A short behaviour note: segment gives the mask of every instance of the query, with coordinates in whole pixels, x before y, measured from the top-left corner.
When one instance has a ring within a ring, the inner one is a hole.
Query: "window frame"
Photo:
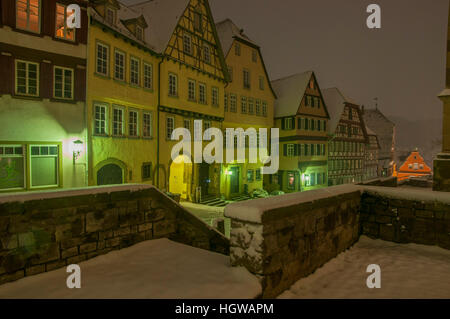
[[[102,76],[108,77],[110,73],[110,47],[109,45],[97,40],[96,42],[96,46],[95,65],[95,73]],[[106,62],[106,67],[105,65],[106,71],[106,73],[99,72],[99,68],[98,70],[99,64],[98,49],[100,46],[106,48],[106,57],[104,61]]]
[[[0,143],[0,147],[4,153],[0,154],[0,158],[22,158],[23,162],[22,171],[23,169],[23,185],[22,187],[0,188],[0,193],[5,192],[9,192],[19,190],[26,190],[27,188],[27,181],[28,183],[27,177],[28,153],[28,149],[26,144],[17,143],[9,144]],[[6,147],[11,147],[15,149],[15,148],[20,147],[22,148],[22,154],[9,154],[5,154],[2,149]]]
[[[70,39],[66,37],[68,28],[66,27],[67,19],[67,5],[57,2],[56,1],[55,7],[56,5],[55,14],[55,38],[62,40],[73,42],[76,42],[76,28],[73,28],[71,29],[73,33],[73,39]],[[64,31],[63,31],[65,36],[63,37],[61,37],[57,36],[57,32],[56,25],[58,17],[57,6],[59,5],[64,7]]]
[[[183,34],[183,53],[188,55],[191,56],[193,55],[192,44],[192,37],[189,33],[185,32]],[[189,39],[189,41],[188,42],[185,40]],[[189,50],[186,49],[188,48]]]
[[[55,99],[70,100],[74,100],[74,82],[75,70],[72,68],[63,67],[55,65],[54,64],[53,71],[53,96]],[[68,70],[71,71],[71,97],[69,98],[64,97],[65,92],[64,88],[65,84],[65,77],[64,72],[63,72],[62,79],[62,95],[64,95],[60,97],[56,96],[56,69],[61,69],[62,71]]]
[[[196,80],[189,78],[188,81],[188,101],[196,102],[197,97],[196,90]],[[191,98],[191,94],[192,92],[192,96]]]
[[[108,128],[109,122],[109,104],[101,102],[98,102],[94,101],[93,104],[93,135],[98,136],[108,136],[109,134],[109,126]],[[97,133],[96,131],[96,127],[97,121],[103,121],[102,119],[98,120],[96,117],[97,111],[97,106],[105,109],[104,131],[103,133]]]
[[[173,97],[178,97],[178,79],[177,74],[170,72],[169,71],[168,80],[168,96]],[[174,80],[174,94],[171,93],[171,78],[175,79]]]
[[[127,121],[127,129],[128,137],[131,138],[139,138],[139,128],[140,130],[139,123],[139,110],[133,108],[129,108],[127,114],[128,112]],[[131,120],[131,114],[132,114],[134,113],[136,114],[136,118],[135,122],[132,123]],[[132,125],[135,125],[135,133],[137,134],[133,135],[131,133]]]
[[[47,142],[43,143],[31,143],[27,145],[27,151],[28,157],[27,155],[28,162],[27,160],[27,165],[29,169],[29,189],[41,189],[54,188],[61,187],[61,171],[60,173],[62,156],[61,151],[61,143],[56,143]],[[56,178],[57,184],[48,185],[40,186],[33,186],[32,169],[32,157],[42,157],[40,156],[52,157],[56,157],[57,161],[56,162],[57,166],[56,167]],[[58,151],[57,150],[57,155],[49,155],[51,154],[43,155],[32,155],[31,149],[36,146],[37,147],[51,147],[56,146]]]
[[[130,55],[130,62],[129,75],[130,85],[138,87],[142,86],[141,85],[141,74],[140,70],[141,64],[141,59],[134,56]],[[134,83],[133,80],[133,61],[137,62],[137,83]]]
[[[143,111],[142,114],[142,137],[146,139],[150,139],[153,138],[153,112],[149,111]],[[149,135],[146,135],[145,132],[145,126],[146,128],[145,121],[145,116],[148,115],[149,115],[150,119],[149,124]]]
[[[127,60],[126,56],[127,54],[123,51],[117,48],[115,48],[114,51],[114,79],[119,81],[126,82],[126,75],[127,67],[126,69]],[[123,72],[123,77],[122,79],[117,77],[116,74],[117,70],[116,69],[118,65],[116,59],[117,55],[122,55],[123,57],[123,66],[122,74]]]
[[[30,8],[30,1],[32,0],[15,0],[15,27],[16,29],[25,31],[30,32],[36,34],[41,34],[42,26],[41,28],[42,16],[42,2],[43,1],[39,0],[38,13],[38,31],[32,30],[30,28],[30,12],[29,14]],[[19,1],[24,2],[26,2],[27,8],[27,17],[26,21],[27,23],[27,27],[25,28],[19,27],[17,22],[18,20],[18,5],[17,5]]]
[[[206,105],[208,104],[207,97],[207,87],[205,83],[201,82],[199,82],[198,85],[198,103]]]
[[[217,107],[219,106],[219,93],[220,91],[218,87],[213,86],[211,89],[211,105]]]
[[[166,119],[165,123],[166,125],[166,140],[171,140],[171,136],[173,131],[175,128],[175,117],[173,116],[167,116]],[[173,121],[172,122],[172,127],[170,133],[170,137],[169,134],[169,120]]]
[[[143,61],[143,86],[145,89],[153,91],[153,83],[154,79],[153,74],[153,64],[148,62]],[[147,79],[150,83],[150,86],[147,86],[146,83]],[[146,74],[146,70],[148,69],[150,70],[149,74]]]
[[[40,97],[40,67],[39,63],[32,61],[28,61],[19,59],[15,59],[15,95],[22,96]],[[18,92],[18,63],[25,63],[26,71],[25,79],[26,85],[25,83],[26,93],[22,93]],[[31,64],[37,65],[36,66],[36,94],[30,94],[29,91],[29,67],[27,67]]]

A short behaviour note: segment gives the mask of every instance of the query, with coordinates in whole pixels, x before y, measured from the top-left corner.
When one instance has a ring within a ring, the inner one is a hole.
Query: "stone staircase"
[[[223,207],[227,205],[228,203],[228,202],[219,198],[218,198],[214,195],[205,195],[207,196],[203,196],[200,202],[200,204],[217,207]]]

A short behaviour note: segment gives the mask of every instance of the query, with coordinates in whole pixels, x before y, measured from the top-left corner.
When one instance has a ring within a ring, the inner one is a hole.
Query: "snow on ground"
[[[253,298],[260,294],[261,288],[257,279],[244,268],[231,267],[228,256],[177,243],[166,239],[157,239],[143,242],[128,248],[112,252],[81,263],[81,289],[69,289],[66,285],[66,280],[69,275],[64,268],[41,274],[24,278],[14,282],[5,284],[0,286],[0,298],[149,298]]]
[[[359,241],[350,249],[342,253],[319,269],[313,274],[296,282],[290,289],[279,296],[279,298],[289,299],[306,298],[450,298],[450,251],[436,246],[429,246],[413,244],[400,244],[379,240],[374,240],[362,235]],[[370,273],[366,273],[368,264],[378,264],[381,269],[381,288],[367,289],[366,281]]]

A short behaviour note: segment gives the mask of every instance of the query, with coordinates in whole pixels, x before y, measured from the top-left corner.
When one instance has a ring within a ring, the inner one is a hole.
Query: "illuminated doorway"
[[[179,155],[176,160],[172,162],[170,166],[169,189],[170,192],[176,194],[180,194],[182,198],[187,199],[188,187],[190,184],[189,180],[190,178],[190,173],[192,169],[192,165],[189,161],[189,158],[185,155]]]

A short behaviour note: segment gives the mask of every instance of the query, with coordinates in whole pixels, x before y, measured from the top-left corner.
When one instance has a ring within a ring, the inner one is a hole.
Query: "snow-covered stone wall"
[[[429,190],[393,188],[381,187],[365,187],[361,200],[361,229],[362,233],[370,237],[401,243],[414,243],[421,244],[436,245],[450,250],[450,195],[445,192],[433,192]]]
[[[225,254],[229,254],[229,241],[221,234],[187,211],[177,203],[152,186],[144,185],[124,185],[107,187],[89,187],[77,189],[0,195],[0,284],[31,275],[78,263],[113,250],[127,247],[142,241],[165,237],[179,242]]]
[[[344,250],[350,247],[359,237],[359,209],[361,194],[361,187],[353,185],[342,185],[322,189],[236,203],[229,205],[225,208],[225,216],[232,218],[230,242],[230,254],[232,266],[244,266],[252,273],[260,278],[263,289],[263,298],[270,298],[275,297],[301,278],[305,277]]]

